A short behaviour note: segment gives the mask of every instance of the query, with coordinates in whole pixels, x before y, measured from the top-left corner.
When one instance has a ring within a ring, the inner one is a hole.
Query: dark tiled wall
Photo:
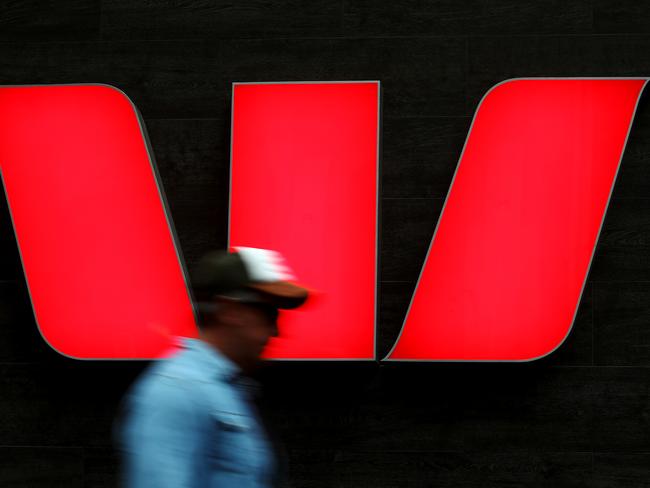
[[[118,85],[133,99],[145,118],[183,251],[190,264],[206,249],[226,244],[230,82],[237,81],[379,79],[383,87],[382,213],[379,353],[384,353],[396,337],[476,106],[486,89],[505,78],[525,76],[650,76],[650,6],[633,0],[524,1],[520,0],[342,1],[141,2],[121,0],[48,2],[6,1],[0,7],[0,84],[99,82]],[[441,364],[273,363],[259,378],[266,384],[266,409],[286,448],[292,487],[494,487],[498,486],[637,487],[650,485],[650,96],[641,101],[574,327],[568,340],[554,355],[531,364]],[[0,203],[0,485],[27,487],[115,487],[116,456],[111,448],[110,429],[117,402],[144,363],[73,362],[57,355],[44,344],[35,327],[4,198]]]

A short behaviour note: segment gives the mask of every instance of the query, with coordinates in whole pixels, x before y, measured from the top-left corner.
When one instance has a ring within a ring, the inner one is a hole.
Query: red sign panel
[[[170,344],[170,334],[196,335],[195,320],[182,268],[135,107],[121,91],[107,85],[0,87],[0,167],[36,321],[45,340],[58,352],[78,359],[151,358],[159,356]]]
[[[513,79],[491,89],[478,108],[431,244],[399,340],[387,358],[394,360],[480,360],[519,361],[539,358],[552,352],[567,337],[575,317],[638,100],[646,80],[639,79]]]
[[[301,281],[316,289],[316,295],[301,309],[283,312],[279,325],[280,335],[272,340],[266,350],[266,357],[289,359],[374,359],[377,261],[377,214],[379,82],[355,83],[288,83],[234,84],[233,92],[229,245],[276,249],[285,256]]]

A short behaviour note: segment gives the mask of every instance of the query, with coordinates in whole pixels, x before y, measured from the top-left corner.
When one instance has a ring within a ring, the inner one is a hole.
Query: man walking
[[[278,252],[253,248],[236,248],[238,252],[215,251],[207,254],[199,262],[191,276],[199,313],[200,334],[198,339],[181,338],[181,351],[170,357],[152,364],[133,385],[123,401],[122,420],[116,423],[116,436],[122,450],[122,477],[125,488],[232,488],[259,488],[273,486],[277,471],[277,463],[271,446],[252,401],[256,386],[254,381],[246,376],[259,363],[263,349],[270,338],[277,335],[278,310],[295,308],[303,304],[308,296],[308,290],[295,283],[295,277]]]

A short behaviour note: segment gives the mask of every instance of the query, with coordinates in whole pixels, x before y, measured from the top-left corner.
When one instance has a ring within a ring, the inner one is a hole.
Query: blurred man
[[[260,356],[268,340],[277,334],[278,310],[295,308],[303,304],[308,296],[308,290],[296,284],[294,275],[285,264],[281,255],[273,251],[251,248],[236,248],[238,252],[215,251],[203,256],[191,276],[199,314],[200,334],[198,339],[182,338],[181,351],[167,359],[154,363],[144,372],[125,397],[122,413],[123,421],[116,422],[116,432],[123,456],[122,475],[125,488],[237,488],[274,486],[278,463],[251,399],[256,387],[254,381],[246,376],[260,361]]]

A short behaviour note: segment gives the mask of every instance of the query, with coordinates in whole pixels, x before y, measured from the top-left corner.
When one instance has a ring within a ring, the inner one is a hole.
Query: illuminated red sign
[[[271,341],[265,352],[268,358],[374,359],[377,261],[377,226],[379,91],[379,82],[355,83],[290,83],[234,84],[233,91],[229,245],[279,249],[287,258],[301,280],[321,292],[302,309],[283,314],[279,326],[282,333]]]
[[[478,106],[402,329],[388,360],[529,360],[544,356],[560,345],[573,324],[644,79],[556,79],[511,79],[492,88]],[[103,84],[0,88],[0,167],[37,322],[45,339],[61,353],[78,358],[152,358],[164,353],[172,335],[195,335],[194,319],[178,248],[135,107],[122,92]],[[229,244],[280,249],[302,280],[320,291],[307,308],[286,313],[280,325],[283,337],[272,341],[265,355],[279,359],[374,359],[376,314],[379,86],[378,82],[234,84]]]
[[[134,106],[121,91],[106,85],[64,85],[0,88],[0,168],[36,321],[43,337],[57,352],[76,358],[149,358],[159,356],[169,345],[169,332],[195,336],[195,321],[182,269],[155,174],[142,132],[142,126]]]
[[[530,360],[545,356],[559,346],[569,333],[575,317],[634,114],[645,79],[520,79],[503,82],[490,90],[479,105],[433,237],[403,328],[388,360]]]

